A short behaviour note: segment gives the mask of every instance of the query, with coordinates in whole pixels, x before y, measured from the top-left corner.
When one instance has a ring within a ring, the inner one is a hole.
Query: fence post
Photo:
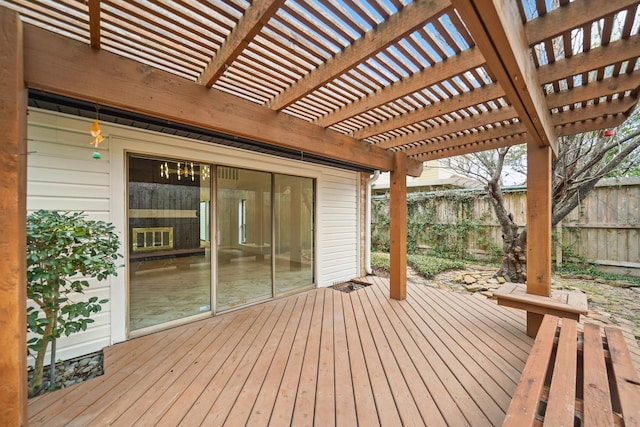
[[[562,232],[563,234],[562,224],[561,220],[556,226],[556,246],[555,250],[556,254],[556,267],[561,269],[563,261],[562,247],[563,239]]]

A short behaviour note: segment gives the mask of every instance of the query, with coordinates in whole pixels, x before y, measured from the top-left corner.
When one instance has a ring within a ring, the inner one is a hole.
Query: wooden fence
[[[599,269],[626,275],[640,276],[640,177],[605,180],[597,185],[585,200],[580,202],[577,208],[568,215],[556,229],[554,257],[556,263],[560,264],[568,259],[584,259],[598,265]],[[490,203],[483,190],[463,190],[462,194],[474,194],[472,204],[462,208],[455,198],[438,199],[438,205],[431,212],[435,222],[443,224],[452,224],[459,221],[461,217],[472,218],[479,229],[470,233],[467,239],[467,250],[481,258],[487,255],[487,241],[498,247],[502,246],[500,227],[493,213]],[[526,187],[505,190],[505,204],[517,224],[526,224]],[[428,236],[424,235],[418,238],[419,244],[423,249],[430,249]],[[479,235],[484,238],[484,244],[478,239]]]

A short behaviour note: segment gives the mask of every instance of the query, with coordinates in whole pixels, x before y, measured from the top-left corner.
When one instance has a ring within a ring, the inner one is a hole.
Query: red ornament
[[[607,137],[611,137],[615,135],[615,129],[609,129],[604,131],[604,136]]]

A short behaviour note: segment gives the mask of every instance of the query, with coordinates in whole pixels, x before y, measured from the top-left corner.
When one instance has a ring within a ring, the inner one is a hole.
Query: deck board
[[[317,289],[133,340],[105,349],[105,375],[95,379],[32,400],[29,405],[30,425],[179,425],[280,426],[299,425],[336,426],[459,425],[500,425],[533,341],[525,335],[525,318],[521,312],[470,296],[409,284],[407,301],[397,301],[388,299],[389,288],[387,279],[370,277],[371,286],[349,293],[326,289]]]
[[[376,346],[391,388],[401,418],[404,425],[418,425],[423,424],[431,412],[433,425],[443,425],[439,411],[434,407],[429,409],[429,404],[433,401],[422,381],[402,344],[395,333],[384,313],[373,296],[374,289],[367,288],[358,293],[367,316]],[[428,412],[422,414],[421,409]]]

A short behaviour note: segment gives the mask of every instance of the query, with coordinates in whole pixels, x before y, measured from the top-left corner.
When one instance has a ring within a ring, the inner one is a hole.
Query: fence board
[[[562,222],[562,235],[563,257],[565,261],[573,256],[583,257],[589,261],[601,264],[609,269],[622,265],[621,274],[640,275],[640,177],[602,181]],[[471,232],[467,238],[468,251],[486,257],[486,251],[477,244],[477,238],[481,235],[498,247],[502,247],[501,230],[490,203],[483,190],[464,190],[463,194],[473,194],[474,198],[472,207],[465,212],[454,199],[441,199],[433,211],[436,224],[453,224],[468,215],[479,224],[480,231]],[[519,188],[514,190],[505,189],[504,193],[505,205],[512,214],[516,223],[524,225],[526,221],[526,189]],[[382,212],[388,212],[388,205],[378,203],[373,206],[379,213],[372,215],[374,233],[385,233],[384,224],[376,224],[376,218],[384,217]],[[431,249],[428,245],[427,229],[418,240],[420,247]],[[451,227],[448,232],[454,234],[455,228]],[[435,193],[424,193],[426,198]]]

